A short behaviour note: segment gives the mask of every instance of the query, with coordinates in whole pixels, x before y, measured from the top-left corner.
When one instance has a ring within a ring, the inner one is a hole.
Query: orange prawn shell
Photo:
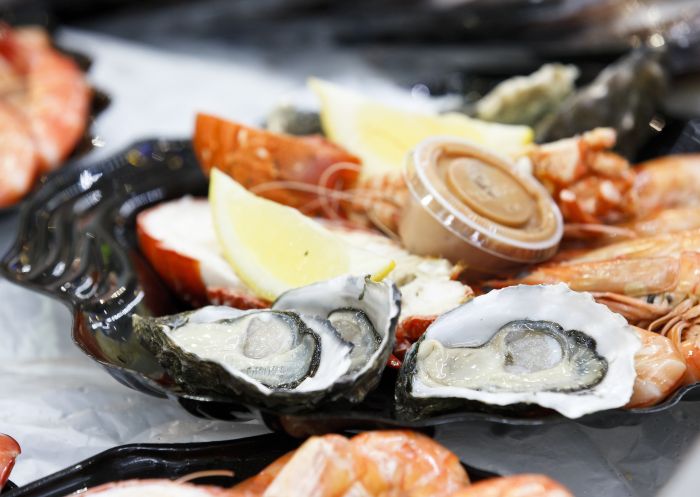
[[[88,123],[90,101],[92,93],[83,73],[73,59],[61,53],[52,47],[45,32],[37,28],[12,29],[3,25],[0,29],[0,54],[23,79],[23,91],[8,97],[6,101],[13,105],[18,112],[25,116],[36,147],[38,164],[42,172],[53,170],[68,157],[82,136]]]
[[[686,364],[682,355],[674,346],[671,340],[657,333],[634,327],[642,341],[642,346],[635,356],[635,368],[637,373],[632,396],[626,407],[631,408],[645,407],[657,404],[666,398],[682,383],[686,370]]]
[[[370,463],[360,477],[367,489],[375,489],[374,495],[383,495],[382,492],[397,492],[408,497],[429,497],[446,496],[464,486],[469,484],[469,478],[456,455],[427,436],[411,431],[382,431],[366,432],[352,438],[351,442],[358,457]]]
[[[257,475],[231,489],[230,497],[256,497],[263,495],[269,497],[306,495],[327,496],[353,495],[354,491],[367,496],[398,495],[405,497],[446,497],[469,483],[468,475],[455,455],[428,437],[414,432],[396,430],[366,432],[350,439],[334,434],[309,438],[299,449],[277,460]]]
[[[686,334],[680,345],[680,351],[684,358],[687,366],[686,374],[683,379],[683,384],[688,385],[693,384],[700,381],[700,330],[698,325],[694,325]]]
[[[302,209],[319,196],[285,187],[285,182],[298,183],[308,186],[343,190],[354,186],[360,168],[341,168],[324,177],[331,166],[341,163],[360,164],[358,158],[320,136],[307,136],[299,137],[274,133],[250,127],[207,114],[197,114],[193,142],[196,157],[207,175],[212,168],[220,169],[248,189],[252,189],[277,182],[281,182],[280,186],[267,190],[259,190],[259,194],[280,203]],[[316,208],[308,212],[314,212],[320,210]]]
[[[82,72],[75,62],[52,47],[46,32],[39,28],[27,28],[13,29],[6,24],[0,23],[0,131],[0,208],[15,204],[29,192],[39,174],[55,169],[70,155],[85,131],[88,121],[91,90]]]
[[[453,494],[449,497],[574,497],[572,493],[565,487],[547,476],[535,474],[523,474],[490,479],[480,481]]]
[[[637,216],[644,216],[663,208],[683,206],[700,206],[700,154],[676,154],[650,160],[637,165],[634,186],[637,204],[635,208]]]
[[[0,208],[13,205],[27,194],[36,180],[39,168],[38,160],[30,129],[26,119],[11,106],[0,101]]]

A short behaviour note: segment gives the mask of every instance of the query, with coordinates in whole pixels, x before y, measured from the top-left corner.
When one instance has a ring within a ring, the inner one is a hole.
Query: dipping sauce
[[[510,160],[469,141],[453,138],[431,138],[420,143],[409,156],[404,171],[404,178],[410,193],[409,200],[399,222],[399,234],[408,251],[421,255],[440,256],[466,265],[469,272],[481,275],[495,275],[509,272],[522,265],[546,260],[556,252],[563,230],[561,213],[544,187],[531,176],[519,173]]]

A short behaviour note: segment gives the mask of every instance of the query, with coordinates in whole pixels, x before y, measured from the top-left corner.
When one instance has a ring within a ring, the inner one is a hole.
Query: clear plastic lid
[[[450,137],[433,137],[420,143],[409,156],[404,171],[405,182],[414,199],[451,233],[465,243],[507,260],[524,263],[538,262],[549,258],[555,253],[563,233],[563,223],[560,211],[545,188],[530,175],[519,173],[509,159],[469,141]]]

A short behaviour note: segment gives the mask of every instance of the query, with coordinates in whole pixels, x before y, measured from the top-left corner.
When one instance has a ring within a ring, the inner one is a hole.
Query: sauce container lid
[[[533,263],[548,259],[555,253],[563,233],[563,223],[561,213],[546,189],[532,175],[520,173],[511,160],[470,141],[451,137],[433,137],[419,143],[408,157],[404,171],[404,179],[413,198],[452,235],[464,243],[509,261],[524,263]]]

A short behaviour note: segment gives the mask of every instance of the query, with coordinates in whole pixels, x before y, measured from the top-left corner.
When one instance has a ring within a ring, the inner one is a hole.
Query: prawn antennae
[[[219,476],[220,477],[235,477],[235,472],[231,470],[219,469],[221,470],[206,470],[194,472],[183,476],[172,481],[176,483],[185,483],[202,478],[213,477]]]

